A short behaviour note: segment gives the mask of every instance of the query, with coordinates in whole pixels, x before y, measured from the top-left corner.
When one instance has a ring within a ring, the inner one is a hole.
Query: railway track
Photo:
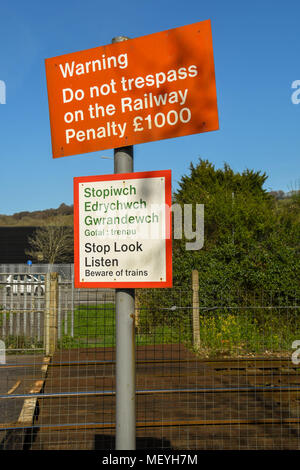
[[[137,448],[203,449],[300,449],[300,369],[288,359],[263,357],[213,360],[202,360],[179,344],[154,347],[138,347],[136,368],[137,402]],[[115,360],[113,348],[100,349],[59,351],[55,354],[49,367],[43,393],[37,394],[38,405],[32,425],[21,428],[14,423],[3,424],[1,428],[10,431],[27,433],[26,446],[31,449],[114,449],[115,407]],[[16,395],[11,393],[10,400]]]

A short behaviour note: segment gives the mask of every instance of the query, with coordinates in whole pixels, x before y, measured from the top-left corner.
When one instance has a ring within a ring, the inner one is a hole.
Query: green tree
[[[247,169],[241,173],[235,172],[226,163],[222,169],[216,169],[212,163],[200,159],[198,166],[191,165],[189,175],[183,176],[173,197],[173,204],[193,204],[204,204],[204,247],[199,250],[186,251],[186,239],[173,240],[173,289],[141,290],[139,296],[141,311],[139,326],[141,331],[155,335],[157,328],[164,332],[170,331],[177,340],[192,343],[191,276],[193,268],[199,271],[200,323],[203,352],[223,349],[223,345],[238,346],[238,351],[264,351],[265,342],[271,347],[284,330],[285,346],[290,347],[290,339],[295,332],[298,319],[297,310],[292,309],[288,311],[277,307],[293,304],[300,295],[300,245],[300,195],[296,192],[291,198],[280,200],[263,188],[267,178],[265,173]],[[255,309],[257,305],[275,307],[271,310],[265,308]],[[278,343],[278,350],[284,346]],[[211,310],[202,310],[206,306]]]
[[[205,212],[205,240],[203,249],[198,251],[185,251],[185,240],[174,240],[173,249],[174,271],[174,284],[185,285],[190,283],[191,269],[198,269],[202,294],[214,298],[223,296],[228,297],[230,291],[234,296],[239,291],[261,289],[294,292],[299,288],[299,212],[299,203],[293,200],[293,210],[278,210],[276,199],[263,188],[267,178],[266,174],[248,169],[241,173],[235,173],[226,163],[222,169],[217,169],[208,161],[201,160],[197,166],[190,165],[190,175],[182,177],[178,190],[173,196],[174,203],[185,204],[204,204]]]

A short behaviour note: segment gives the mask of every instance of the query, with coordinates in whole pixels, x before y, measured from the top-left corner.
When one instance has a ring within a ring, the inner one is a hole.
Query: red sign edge
[[[170,208],[172,204],[171,183],[171,170],[159,170],[157,171],[122,173],[107,175],[103,175],[76,177],[73,178],[74,204],[74,288],[134,288],[167,288],[172,287],[172,217]],[[165,177],[165,199],[166,211],[165,216],[166,232],[169,236],[165,240],[166,266],[166,280],[162,282],[149,282],[145,281],[119,282],[118,281],[112,282],[80,282],[79,259],[79,183],[99,181],[106,181],[124,179],[153,178],[154,177]]]

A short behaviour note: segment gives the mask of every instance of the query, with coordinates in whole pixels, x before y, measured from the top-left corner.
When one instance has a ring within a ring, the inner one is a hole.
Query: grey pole
[[[135,450],[136,446],[136,416],[135,401],[136,397],[135,380],[135,293],[134,289],[124,289],[120,288],[116,290],[116,446],[116,450]],[[114,173],[124,173],[133,172],[133,146],[125,147],[114,149]],[[129,39],[121,36],[113,39],[112,42],[119,42]]]

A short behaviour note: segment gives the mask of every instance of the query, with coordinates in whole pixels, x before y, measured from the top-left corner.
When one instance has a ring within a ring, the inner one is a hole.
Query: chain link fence
[[[299,300],[296,296],[273,292],[200,292],[196,276],[193,272],[190,288],[175,287],[171,289],[136,289],[135,315],[136,333],[136,423],[137,449],[299,449],[300,393],[298,350],[292,346],[300,342]],[[5,270],[1,275],[0,321],[1,340],[12,346],[7,348],[6,363],[0,365],[0,448],[5,449],[115,449],[115,294],[113,289],[73,289],[72,266],[61,267],[56,271],[43,265],[44,271],[29,272],[24,269]],[[34,276],[37,280],[20,279],[26,275]],[[8,276],[17,276],[14,283]],[[6,292],[9,286],[16,291]],[[35,321],[30,323],[32,313]]]

